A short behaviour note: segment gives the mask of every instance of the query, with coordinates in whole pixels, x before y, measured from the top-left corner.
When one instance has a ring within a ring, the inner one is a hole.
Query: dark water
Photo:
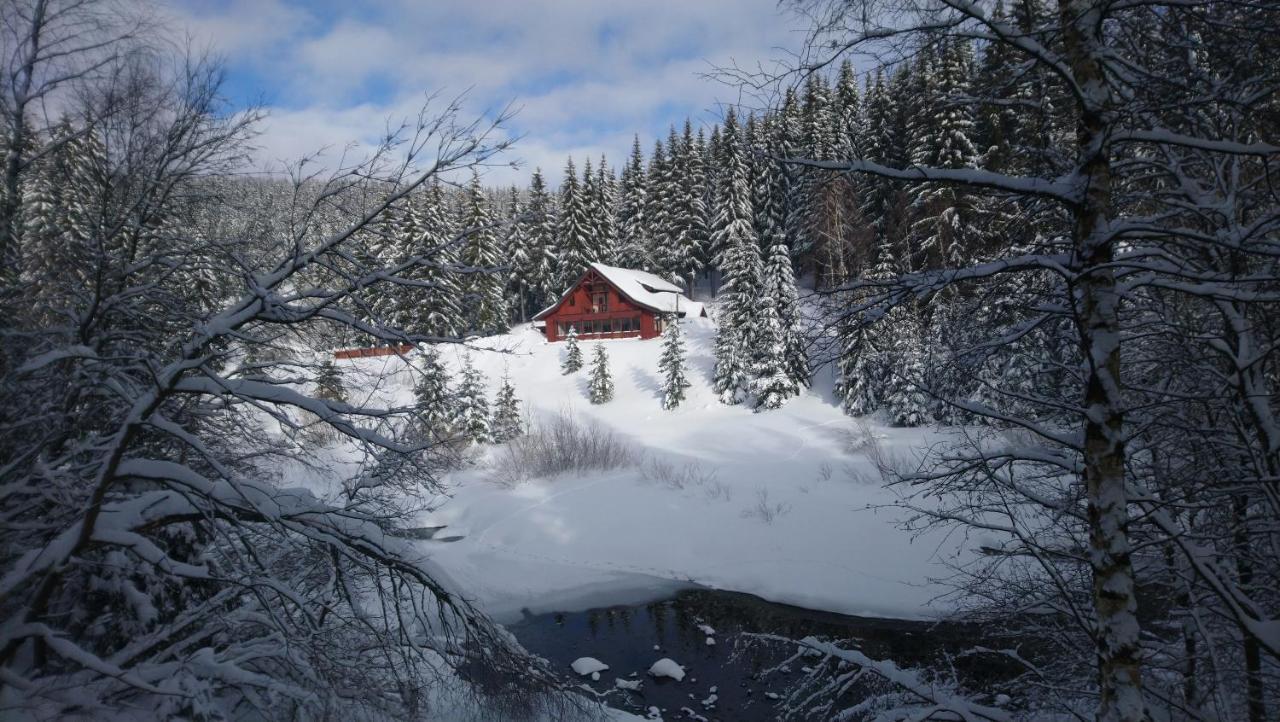
[[[700,719],[744,722],[779,719],[778,704],[768,693],[782,695],[801,670],[761,676],[761,672],[779,664],[793,653],[796,646],[748,642],[741,633],[769,633],[794,638],[812,635],[844,640],[873,657],[891,659],[905,667],[936,659],[947,651],[972,642],[974,630],[957,625],[853,617],[770,603],[750,595],[708,590],[689,590],[669,600],[641,605],[608,607],[579,612],[528,616],[509,628],[527,649],[545,658],[572,677],[571,662],[588,655],[610,666],[596,682],[585,676],[580,681],[606,696],[607,703],[642,715],[651,705],[660,708],[665,720]],[[650,678],[646,673],[652,663],[667,656],[686,668],[684,681]],[[644,681],[641,692],[615,689],[615,679]],[[708,645],[700,625],[708,625],[715,630],[715,645]],[[714,688],[715,703],[704,705]]]

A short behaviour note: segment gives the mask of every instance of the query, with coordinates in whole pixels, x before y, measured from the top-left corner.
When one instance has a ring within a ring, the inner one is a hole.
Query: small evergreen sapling
[[[748,383],[747,370],[742,356],[738,330],[733,324],[731,319],[725,318],[721,322],[717,332],[715,348],[715,366],[713,382],[713,388],[722,403],[732,405],[743,401]]]
[[[419,364],[419,374],[414,391],[418,417],[428,430],[440,434],[446,434],[457,414],[456,399],[449,388],[448,376],[436,349],[430,346],[424,346]]]
[[[685,373],[685,351],[678,322],[674,317],[668,317],[664,322],[663,349],[658,366],[664,377],[662,408],[669,410],[678,407],[685,399],[685,391],[690,385]]]
[[[469,353],[464,360],[461,382],[458,392],[458,407],[457,429],[468,440],[475,443],[486,443],[492,439],[488,403],[484,388],[484,377],[474,366]]]
[[[326,358],[319,367],[316,378],[316,397],[328,401],[345,403],[347,399],[340,370],[331,358]]]
[[[496,396],[492,427],[492,438],[495,443],[504,443],[512,440],[521,435],[522,430],[519,401],[510,382],[509,376],[504,375],[501,386]]]
[[[583,359],[581,350],[578,343],[576,328],[571,326],[566,337],[566,355],[562,365],[562,370],[565,375],[574,373],[581,369],[583,365]]]
[[[788,373],[786,361],[786,345],[785,332],[779,321],[773,298],[766,295],[760,301],[759,327],[757,331],[758,346],[756,350],[756,358],[752,366],[752,376],[751,386],[756,399],[756,410],[780,408],[787,400],[799,393],[799,385]]]
[[[614,385],[608,367],[608,358],[603,344],[597,343],[594,350],[592,367],[590,375],[589,392],[591,404],[602,404],[612,400],[614,392]]]

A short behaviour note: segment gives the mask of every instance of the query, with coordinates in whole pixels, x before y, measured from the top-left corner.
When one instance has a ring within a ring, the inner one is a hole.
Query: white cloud
[[[647,149],[669,123],[681,124],[687,114],[704,123],[720,101],[736,101],[737,91],[700,76],[719,64],[767,60],[794,38],[789,17],[779,16],[775,0],[641,0],[534,2],[522,0],[394,0],[371,10],[341,3],[292,5],[280,0],[229,0],[210,10],[207,6],[178,8],[178,18],[229,56],[233,73],[259,80],[262,94],[274,102],[261,139],[264,160],[293,158],[325,145],[340,149],[350,141],[371,142],[381,134],[388,120],[414,116],[425,93],[438,90],[449,96],[470,88],[467,112],[497,109],[512,101],[520,110],[509,129],[523,136],[514,154],[528,166],[518,173],[493,171],[488,177],[491,183],[523,182],[534,166],[541,166],[550,180],[558,182],[565,155],[608,155],[615,166],[622,161],[637,131]]]

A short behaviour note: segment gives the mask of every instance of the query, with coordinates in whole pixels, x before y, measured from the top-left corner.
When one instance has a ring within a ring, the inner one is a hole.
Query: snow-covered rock
[[[685,676],[685,669],[670,658],[663,658],[653,663],[649,669],[648,674],[656,678],[667,677],[674,679],[678,682],[683,680]]]
[[[715,636],[716,632],[714,628],[707,624],[703,623],[698,625],[698,629],[707,636]]]
[[[615,678],[615,688],[630,691],[640,692],[642,688],[643,682],[640,680],[628,680],[619,678]]]
[[[593,679],[599,679],[598,673],[609,669],[609,666],[594,658],[590,657],[582,657],[575,660],[570,664],[575,673],[581,676],[594,675]]]

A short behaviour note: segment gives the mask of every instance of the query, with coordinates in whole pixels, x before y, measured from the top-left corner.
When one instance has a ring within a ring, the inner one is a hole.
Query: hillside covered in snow
[[[441,570],[499,620],[515,618],[522,611],[568,610],[665,595],[677,586],[692,584],[756,594],[770,600],[818,609],[872,616],[918,618],[938,613],[932,599],[943,591],[928,580],[946,575],[958,549],[955,542],[902,530],[903,511],[884,507],[895,499],[883,486],[875,462],[908,459],[926,439],[924,430],[889,428],[847,417],[834,405],[824,380],[780,410],[757,414],[747,405],[721,405],[710,387],[715,326],[708,318],[683,320],[692,388],[684,405],[668,412],[661,408],[658,363],[662,341],[633,339],[580,342],[588,359],[596,342],[605,345],[616,390],[614,400],[597,406],[588,402],[587,367],[569,376],[560,371],[565,343],[549,343],[528,325],[464,346],[442,347],[445,363],[455,371],[468,353],[493,390],[504,373],[510,377],[528,423],[536,425],[561,416],[613,432],[635,452],[634,464],[606,471],[513,480],[501,467],[502,446],[483,446],[468,467],[445,478],[449,491],[421,521],[422,527],[445,527],[423,545]],[[412,403],[414,354],[339,361],[349,393],[391,406]]]

